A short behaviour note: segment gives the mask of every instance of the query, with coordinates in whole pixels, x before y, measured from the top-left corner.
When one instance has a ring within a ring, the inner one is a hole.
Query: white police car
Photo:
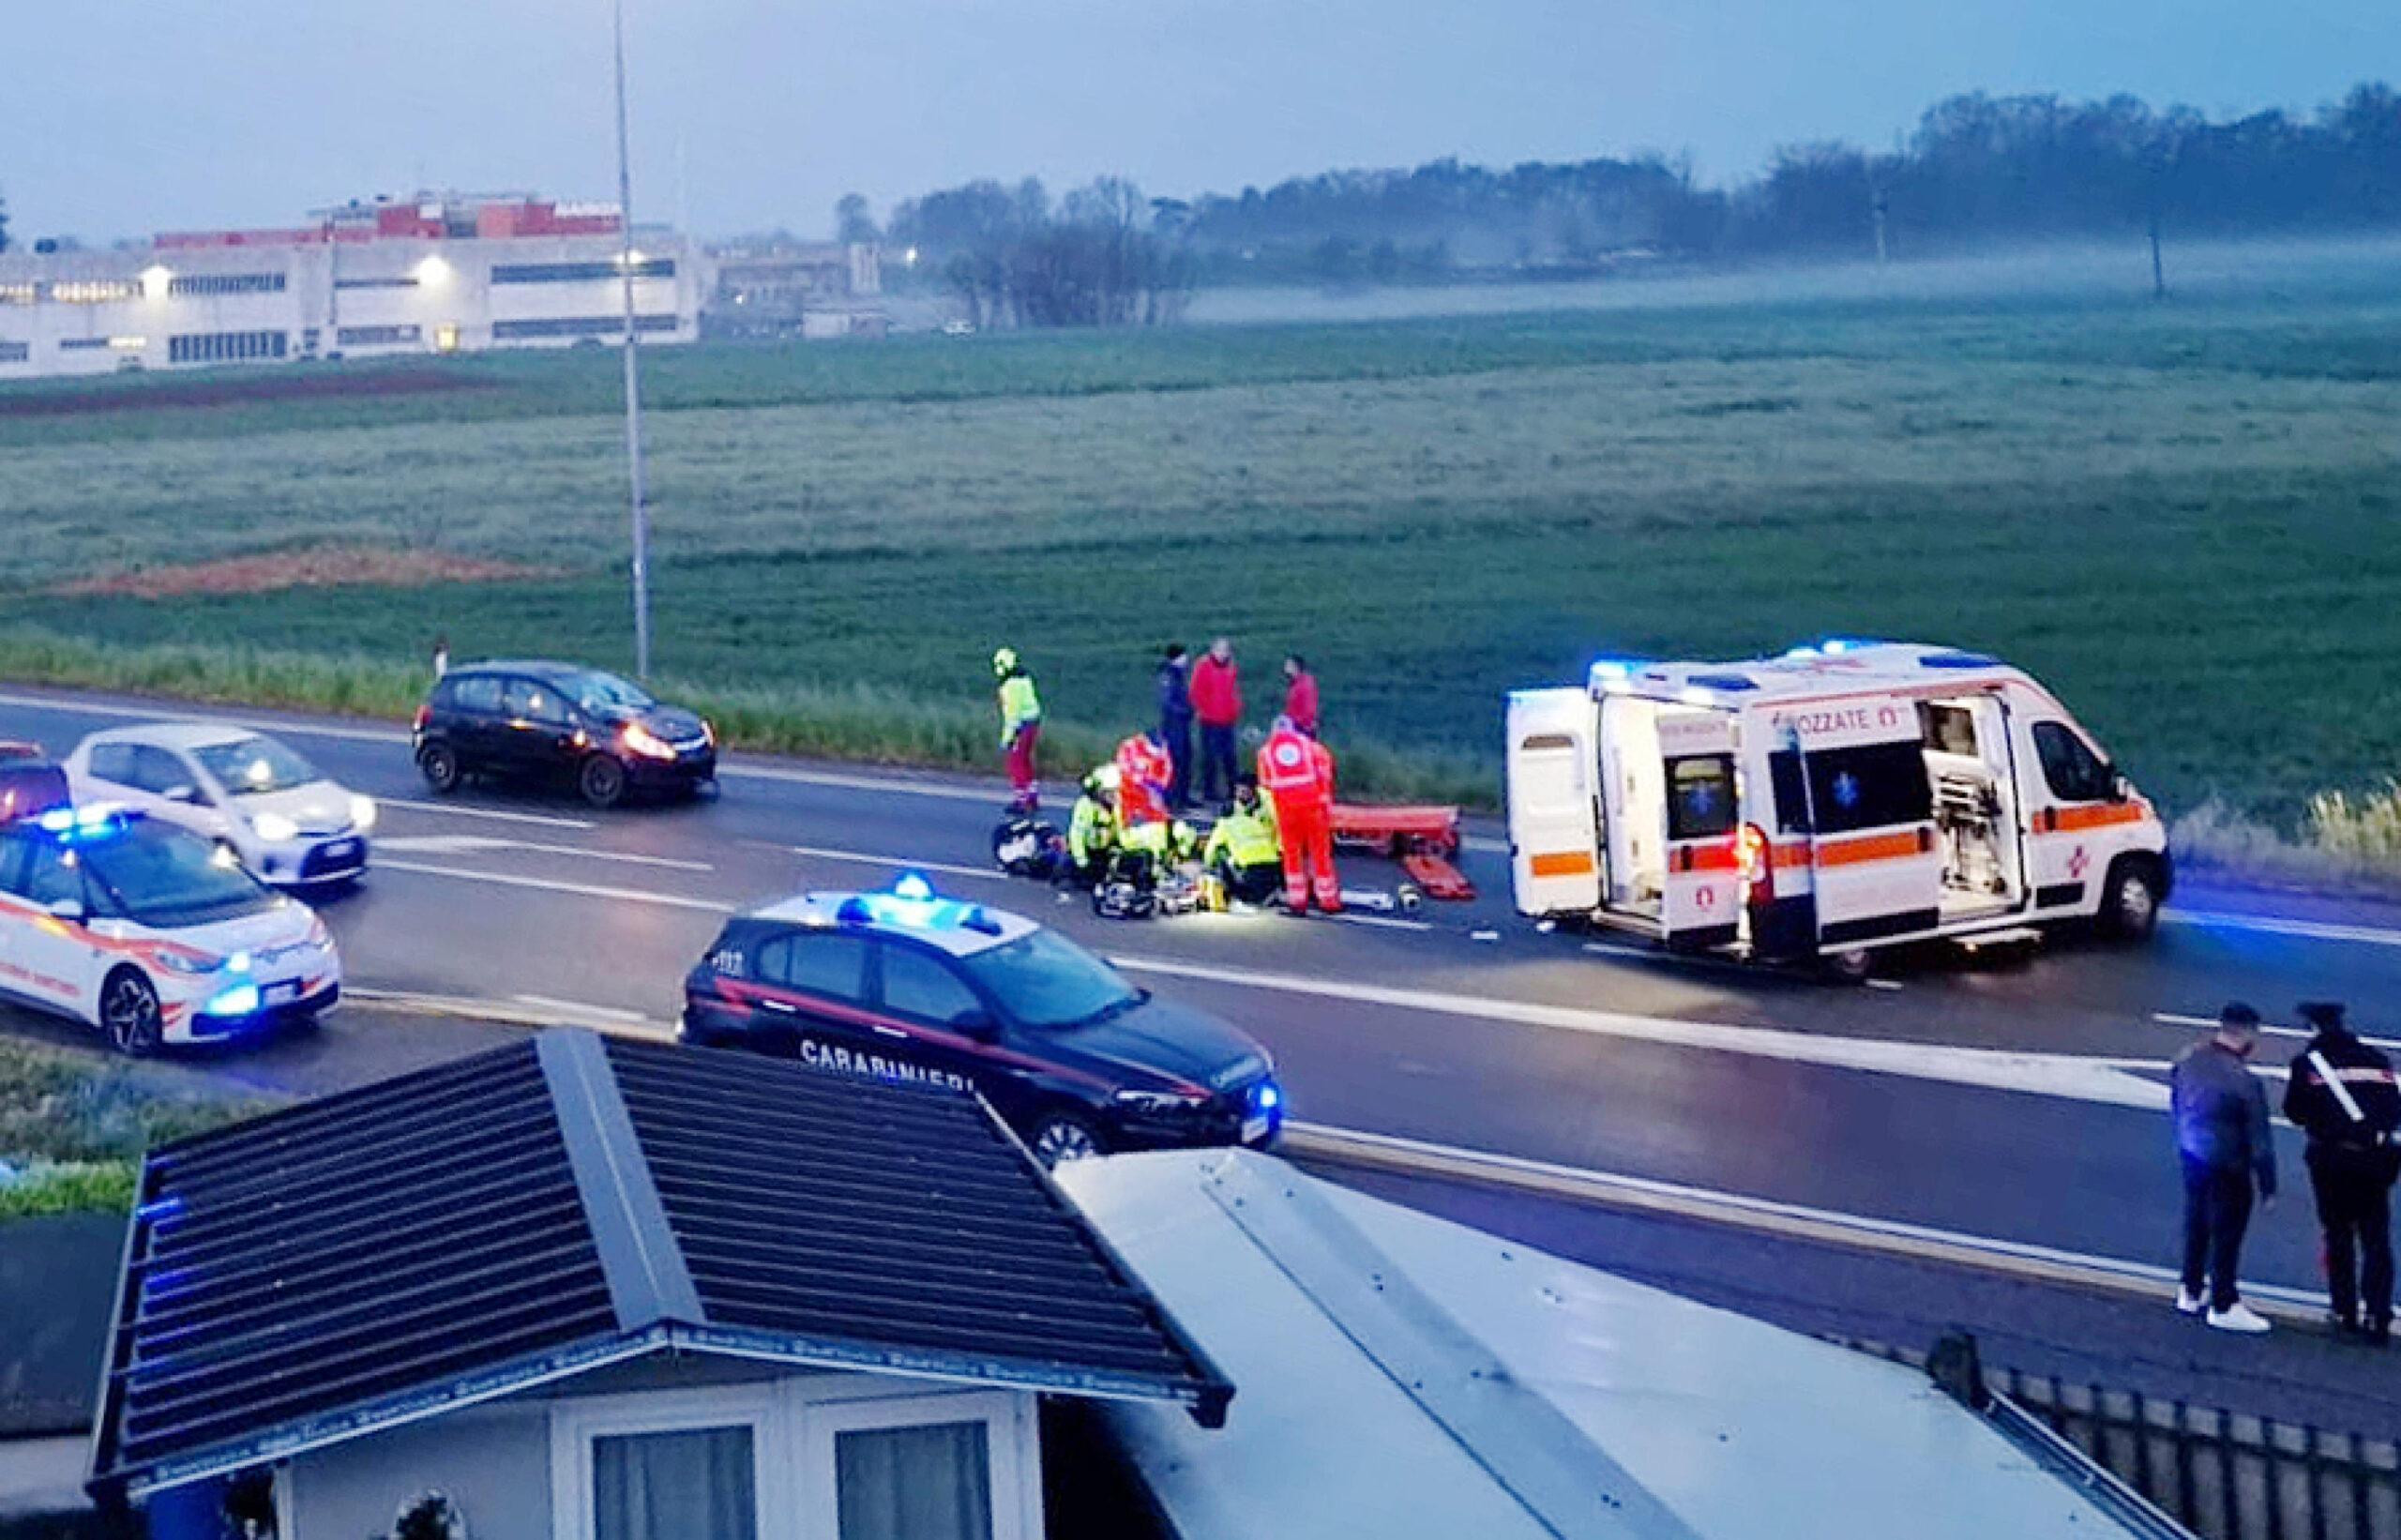
[[[280,1024],[306,1025],[339,1003],[342,972],[333,938],[310,908],[262,884],[222,846],[189,831],[124,809],[87,806],[0,825],[0,995],[98,1027],[119,1051],[139,1056],[165,1045],[213,1041]]]
[[[261,879],[279,887],[321,888],[356,881],[369,865],[369,835],[378,812],[372,799],[346,791],[281,742],[240,726],[212,722],[177,722],[114,729],[87,736],[68,758],[65,768],[77,803],[105,801],[126,805],[226,844]]]
[[[1046,1163],[1133,1149],[1271,1143],[1282,1127],[1284,1099],[1269,1052],[1247,1034],[1210,1015],[1157,999],[1069,940],[1021,916],[941,898],[914,874],[884,893],[808,893],[733,918],[687,979],[682,1037],[688,1042],[751,1049],[838,1073],[929,1081],[976,1090]]]

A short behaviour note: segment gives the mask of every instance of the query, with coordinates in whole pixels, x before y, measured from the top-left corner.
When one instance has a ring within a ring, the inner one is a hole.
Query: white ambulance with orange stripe
[[[1768,659],[1719,664],[1603,659],[1581,687],[1515,692],[1507,709],[1509,827],[1516,907],[1529,916],[1592,923],[1650,936],[1678,949],[1720,950],[1769,961],[1820,958],[1864,972],[1870,949],[1939,937],[1993,940],[2060,921],[2094,920],[2120,936],[2148,935],[2172,885],[2164,823],[2061,702],[2028,675],[1990,657],[1940,646],[1834,640]]]

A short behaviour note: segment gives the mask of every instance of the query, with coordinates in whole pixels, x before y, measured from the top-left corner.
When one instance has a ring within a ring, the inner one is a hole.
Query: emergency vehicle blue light
[[[1832,637],[1823,640],[1819,648],[1827,656],[1840,656],[1847,653],[1885,644],[1870,639]]]
[[[894,883],[892,892],[895,897],[907,900],[929,902],[936,898],[935,890],[929,881],[920,873],[909,872],[900,876]]]
[[[219,1017],[246,1016],[256,1012],[261,1004],[261,993],[256,984],[245,983],[221,991],[210,999],[202,1008],[202,1014]]]
[[[1274,1110],[1280,1103],[1280,1093],[1277,1087],[1271,1081],[1262,1083],[1257,1088],[1254,1098],[1255,1106],[1261,1111]]]
[[[1922,667],[1932,669],[1961,670],[1974,670],[2000,666],[2000,660],[1989,656],[1961,651],[1948,651],[1922,655],[1919,660]]]
[[[252,958],[250,953],[247,951],[233,953],[226,962],[227,971],[236,974],[249,974],[252,965]]]
[[[114,806],[99,805],[77,808],[64,808],[50,809],[37,820],[38,825],[46,831],[73,837],[112,832],[123,826],[122,809]]]
[[[1730,673],[1702,673],[1690,675],[1690,683],[1698,687],[1723,692],[1736,693],[1754,690],[1759,687],[1755,681],[1744,675]]]

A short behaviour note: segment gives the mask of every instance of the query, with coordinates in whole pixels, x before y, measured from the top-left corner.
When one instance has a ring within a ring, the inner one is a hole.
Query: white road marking
[[[882,867],[897,871],[924,871],[991,881],[1009,882],[1016,881],[1008,873],[990,868],[983,868],[833,849],[801,846],[783,847],[805,858]]]
[[[589,832],[597,826],[594,822],[563,817],[510,811],[450,803],[440,803],[386,797],[377,799],[382,806],[394,807],[418,811],[522,823],[533,825]]]
[[[1901,991],[1907,987],[1900,981],[1882,978],[1871,977],[1863,981],[1866,988],[1889,992]]]
[[[1002,787],[982,788],[902,778],[881,778],[858,774],[719,762],[718,778],[744,778],[883,793],[892,793],[989,805],[998,809],[1006,804],[1007,794]]]
[[[1395,917],[1346,913],[1327,917],[1340,922],[1359,926],[1419,932],[1430,931],[1436,928],[1428,922]]]
[[[463,854],[498,852],[521,851],[700,873],[712,872],[715,868],[708,863],[592,849],[586,847],[476,836],[431,836],[428,837],[386,837],[376,843],[379,850],[426,854]]]
[[[2235,913],[2169,909],[2162,913],[2160,921],[2205,929],[2225,929],[2349,944],[2401,948],[2401,929],[2340,924]]]
[[[2107,1288],[2162,1300],[2178,1280],[2173,1270],[2152,1264],[1825,1209],[1623,1173],[1592,1170],[1363,1131],[1297,1123],[1286,1125],[1281,1149],[1286,1153],[1384,1167],[1408,1173],[1479,1181],[1587,1201],[1676,1215],[1785,1235],[1872,1248],[1898,1255]],[[2242,1294],[2316,1319],[2327,1308],[2326,1295],[2300,1289],[2245,1281]]]
[[[646,890],[597,885],[490,871],[462,869],[401,861],[378,861],[375,870],[446,878],[468,882],[724,914],[734,913],[735,905]]]
[[[655,1025],[642,1012],[534,994],[520,994],[513,997],[519,1003],[567,1015],[578,1015],[644,1026]]]
[[[1883,1039],[1838,1037],[1782,1030],[1676,1019],[1214,967],[1170,959],[1120,956],[1110,960],[1129,971],[1393,1008],[1733,1053],[1754,1057],[2155,1111],[2168,1107],[2167,1087],[2133,1070],[2166,1070],[2164,1062],[2016,1051]]]
[[[412,740],[408,731],[389,728],[347,727],[314,723],[299,724],[232,716],[219,711],[198,708],[188,702],[165,700],[136,705],[98,702],[84,698],[28,696],[0,693],[0,706],[72,713],[140,721],[202,721],[244,727],[276,735],[310,735],[339,740],[406,744]]]
[[[2219,1025],[2216,1018],[2161,1012],[2153,1014],[2152,1019],[2161,1025],[2213,1031]],[[2262,1034],[2305,1040],[2316,1034],[2309,1029],[2263,1022],[2259,1029]],[[2360,1040],[2371,1046],[2392,1051],[2401,1051],[2401,1040],[2363,1036]]]

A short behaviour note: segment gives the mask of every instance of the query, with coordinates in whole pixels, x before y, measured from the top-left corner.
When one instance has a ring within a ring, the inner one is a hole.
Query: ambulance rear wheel
[[[1874,965],[1873,952],[1866,948],[1855,947],[1827,952],[1820,956],[1820,968],[1825,977],[1834,982],[1853,985],[1863,984],[1871,976]]]
[[[2153,863],[2139,856],[2123,856],[2112,865],[2104,886],[2098,918],[2103,932],[2113,940],[2131,942],[2147,939],[2157,928],[2162,901],[2160,876]]]

